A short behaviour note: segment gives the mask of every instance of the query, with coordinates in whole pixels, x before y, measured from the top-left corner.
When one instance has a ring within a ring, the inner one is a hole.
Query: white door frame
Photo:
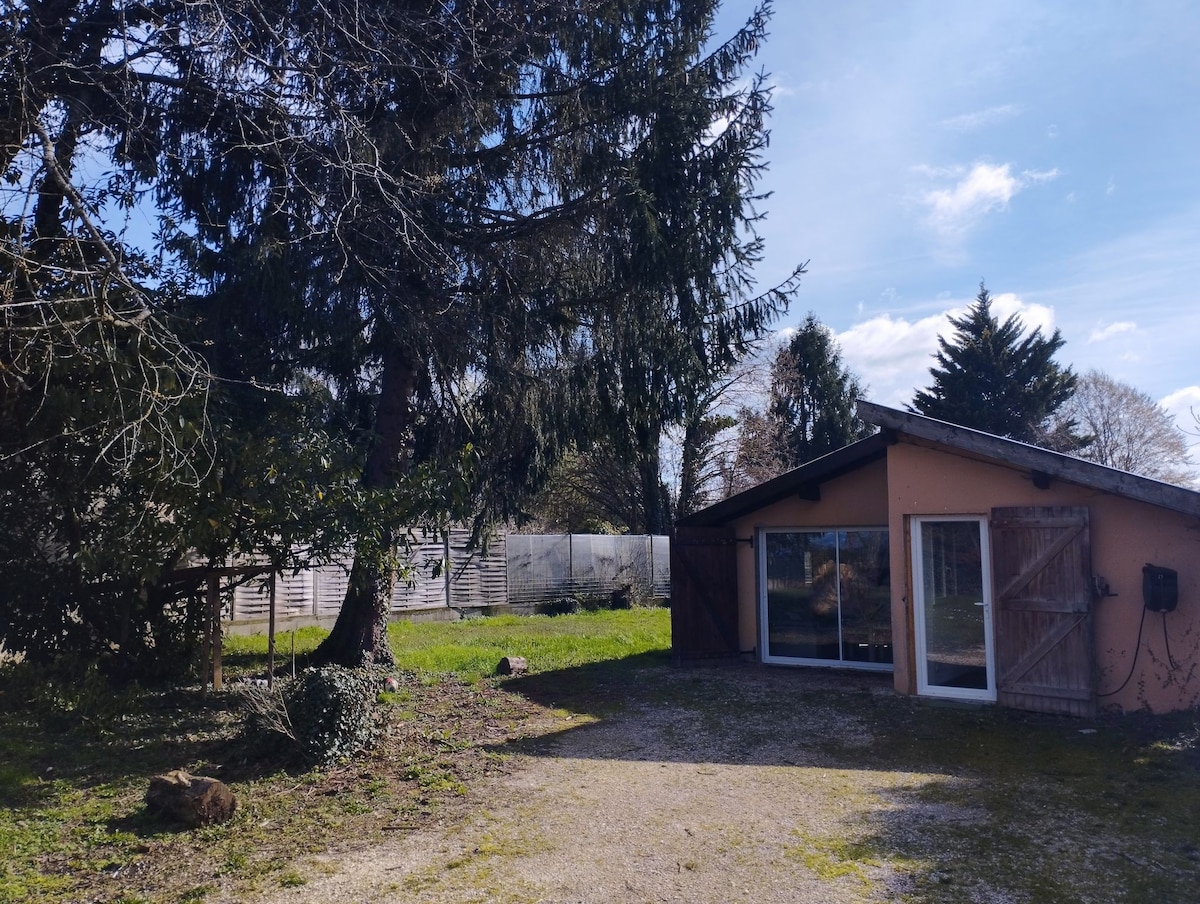
[[[910,517],[911,559],[917,689],[918,695],[985,702],[993,702],[997,699],[992,607],[993,594],[990,543],[987,515],[923,515]],[[983,620],[987,687],[983,689],[950,687],[929,684],[925,616],[923,551],[920,525],[926,522],[943,522],[966,521],[978,524],[980,533]]]

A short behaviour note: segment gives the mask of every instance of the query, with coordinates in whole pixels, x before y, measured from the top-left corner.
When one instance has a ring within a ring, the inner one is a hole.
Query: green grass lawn
[[[0,856],[0,902],[100,900],[133,904],[162,901],[204,901],[220,876],[250,883],[285,883],[290,858],[320,845],[327,834],[380,832],[377,822],[415,822],[455,797],[491,760],[476,749],[474,735],[485,725],[520,725],[535,705],[479,680],[492,675],[502,656],[525,656],[533,674],[622,660],[648,653],[665,657],[671,640],[668,609],[636,609],[555,616],[475,618],[443,623],[394,623],[388,631],[400,672],[415,673],[387,741],[350,775],[366,770],[371,780],[347,779],[339,769],[295,773],[245,762],[235,738],[241,715],[236,690],[201,695],[196,688],[153,691],[109,688],[94,670],[81,678],[13,663],[0,669]],[[230,824],[182,833],[147,816],[141,800],[150,776],[177,768],[226,778],[243,802]],[[261,635],[226,638],[227,679],[262,671],[266,664],[267,638]],[[315,648],[327,632],[312,628],[277,635],[277,669],[285,671],[294,644],[298,656]],[[407,722],[418,707],[422,719]]]
[[[552,671],[659,651],[665,655],[670,646],[670,615],[668,609],[639,609],[619,611],[605,611],[559,616],[501,616],[432,624],[394,623],[389,627],[389,637],[399,667],[426,675],[451,674],[467,683],[494,674],[499,660],[507,655],[525,657],[531,673]]]
[[[670,611],[660,607],[549,616],[502,616],[462,619],[449,622],[392,622],[387,633],[400,670],[414,672],[429,680],[446,674],[469,683],[494,674],[497,665],[504,656],[525,657],[531,674],[659,652],[665,656],[670,647]],[[265,635],[227,637],[224,647],[227,665],[235,671],[265,668],[267,643]],[[314,650],[328,632],[318,628],[309,628],[279,633],[276,639],[276,669],[285,671],[294,645],[297,657]]]

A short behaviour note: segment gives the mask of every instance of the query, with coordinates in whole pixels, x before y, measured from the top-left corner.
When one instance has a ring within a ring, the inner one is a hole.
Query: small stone
[[[144,799],[148,808],[169,818],[193,827],[225,822],[233,816],[237,806],[236,799],[231,790],[222,782],[213,778],[201,776],[192,776],[181,769],[152,778]]]
[[[398,678],[389,675],[384,682],[384,687],[386,692],[393,693],[397,692],[400,686]]]

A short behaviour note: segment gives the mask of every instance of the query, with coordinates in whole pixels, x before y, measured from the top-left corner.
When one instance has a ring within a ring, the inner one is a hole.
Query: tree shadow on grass
[[[820,670],[773,669],[756,664],[725,662],[673,667],[664,654],[653,653],[511,679],[502,686],[543,706],[585,717],[583,724],[546,737],[515,742],[532,752],[579,748],[571,755],[694,762],[719,762],[740,765],[789,765],[821,755],[831,762],[846,750],[864,746],[889,709],[909,709],[913,706],[891,692],[891,675]],[[611,734],[641,737],[645,742],[640,751],[627,743],[603,744],[598,740]],[[910,720],[897,714],[895,721],[901,725]]]
[[[619,712],[643,691],[645,682],[655,682],[659,673],[670,669],[670,654],[665,651],[650,651],[615,660],[608,660],[505,679],[498,684],[502,688],[551,709],[563,709],[579,714],[606,716]]]
[[[503,680],[500,686],[540,705],[587,718],[581,726],[550,736],[545,743],[560,743],[574,731],[600,732],[607,723],[635,721],[670,736],[679,746],[662,748],[670,757],[692,759],[687,741],[726,738],[730,764],[787,764],[795,752],[826,753],[826,761],[855,768],[922,768],[951,771],[962,768],[985,768],[1014,760],[1047,765],[1065,761],[1090,762],[1101,749],[1127,761],[1150,752],[1155,760],[1190,768],[1200,761],[1200,718],[1197,713],[1106,715],[1091,720],[1026,712],[992,705],[956,704],[896,694],[891,674],[823,669],[784,668],[729,661],[675,667],[664,653],[654,652]]]
[[[1,715],[7,728],[0,740],[0,805],[14,811],[36,811],[50,804],[61,792],[63,786],[84,789],[146,788],[152,776],[178,769],[213,775],[227,782],[257,778],[280,771],[282,763],[277,759],[250,756],[239,732],[240,718],[238,698],[231,694],[204,694],[195,688],[129,693],[122,698],[122,711],[110,710],[90,714],[42,703],[36,706],[8,707]]]

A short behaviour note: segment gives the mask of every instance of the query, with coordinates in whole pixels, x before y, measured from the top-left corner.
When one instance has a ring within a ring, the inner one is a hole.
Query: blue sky
[[[785,327],[812,311],[837,334],[847,363],[864,378],[874,401],[899,406],[929,382],[928,367],[948,314],[962,312],[984,278],[1001,314],[1018,312],[1028,325],[1061,330],[1066,343],[1058,359],[1080,371],[1098,368],[1149,393],[1194,428],[1188,406],[1200,408],[1200,4],[1189,2],[841,2],[779,2],[758,60],[775,87],[765,191],[767,257],[757,272],[761,287],[779,281],[799,262],[811,261]],[[725,0],[717,28],[727,35],[754,9],[750,0]]]

